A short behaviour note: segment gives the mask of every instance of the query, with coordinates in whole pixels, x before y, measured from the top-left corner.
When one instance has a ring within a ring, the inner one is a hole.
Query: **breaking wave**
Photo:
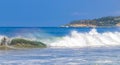
[[[96,29],[92,29],[90,32],[86,33],[81,33],[76,31],[72,31],[70,35],[62,37],[61,39],[57,39],[57,40],[49,44],[50,47],[94,47],[109,46],[120,46],[120,33],[118,32],[110,32],[98,33]]]
[[[11,40],[17,38],[21,38],[30,40],[42,42],[48,46],[49,47],[57,47],[55,48],[61,47],[59,48],[63,47],[74,48],[89,47],[96,47],[111,46],[120,46],[120,32],[105,32],[101,33],[97,32],[97,29],[92,29],[92,30],[88,32],[83,32],[85,33],[76,31],[75,30],[71,32],[71,34],[64,36],[60,37],[56,37],[49,35],[48,37],[48,34],[44,36],[46,37],[42,39],[40,35],[43,35],[38,33],[33,34],[33,33],[25,35],[24,37],[24,35],[20,36],[12,37],[9,38],[7,36],[1,35],[0,36],[0,42],[1,44],[1,40],[5,37],[8,38],[8,40],[9,43],[10,41]]]

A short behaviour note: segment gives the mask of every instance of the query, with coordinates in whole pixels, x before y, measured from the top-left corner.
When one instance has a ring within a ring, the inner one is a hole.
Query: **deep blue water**
[[[51,35],[56,36],[61,36],[68,35],[71,31],[75,30],[79,32],[84,32],[82,33],[87,32],[88,32],[92,29],[94,28],[88,27],[83,27],[77,28],[71,27],[67,28],[61,27],[0,27],[0,33],[1,35],[14,36],[21,35],[27,33],[37,33],[44,34],[42,33]],[[96,28],[99,33],[108,32],[113,32],[120,31],[120,27],[102,27],[100,28]]]

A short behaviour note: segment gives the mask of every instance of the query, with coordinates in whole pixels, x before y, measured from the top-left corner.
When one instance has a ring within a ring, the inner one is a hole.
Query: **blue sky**
[[[90,19],[97,18],[105,16],[119,16],[120,14],[120,0],[0,0],[0,27],[4,26],[16,27],[44,27],[55,26],[59,26],[67,23],[74,20],[86,19]]]

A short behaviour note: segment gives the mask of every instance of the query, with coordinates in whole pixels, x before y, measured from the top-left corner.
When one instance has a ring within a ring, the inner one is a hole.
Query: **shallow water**
[[[120,47],[106,47],[92,48],[88,47],[90,48],[52,48],[36,49],[31,49],[15,50],[6,50],[0,51],[0,65],[119,65],[120,63]]]

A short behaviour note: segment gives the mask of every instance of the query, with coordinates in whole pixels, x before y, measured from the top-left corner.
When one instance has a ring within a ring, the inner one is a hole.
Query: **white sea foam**
[[[2,42],[3,38],[6,38],[7,39],[6,42],[9,42],[9,40],[7,36],[0,35],[0,45]]]
[[[86,33],[81,33],[76,31],[72,31],[70,35],[63,37],[62,38],[55,41],[49,44],[50,47],[90,47],[88,46],[93,47],[110,46],[120,46],[120,39],[119,41],[120,37],[120,33],[118,32],[112,32],[98,33],[96,29],[92,29],[90,32]]]

